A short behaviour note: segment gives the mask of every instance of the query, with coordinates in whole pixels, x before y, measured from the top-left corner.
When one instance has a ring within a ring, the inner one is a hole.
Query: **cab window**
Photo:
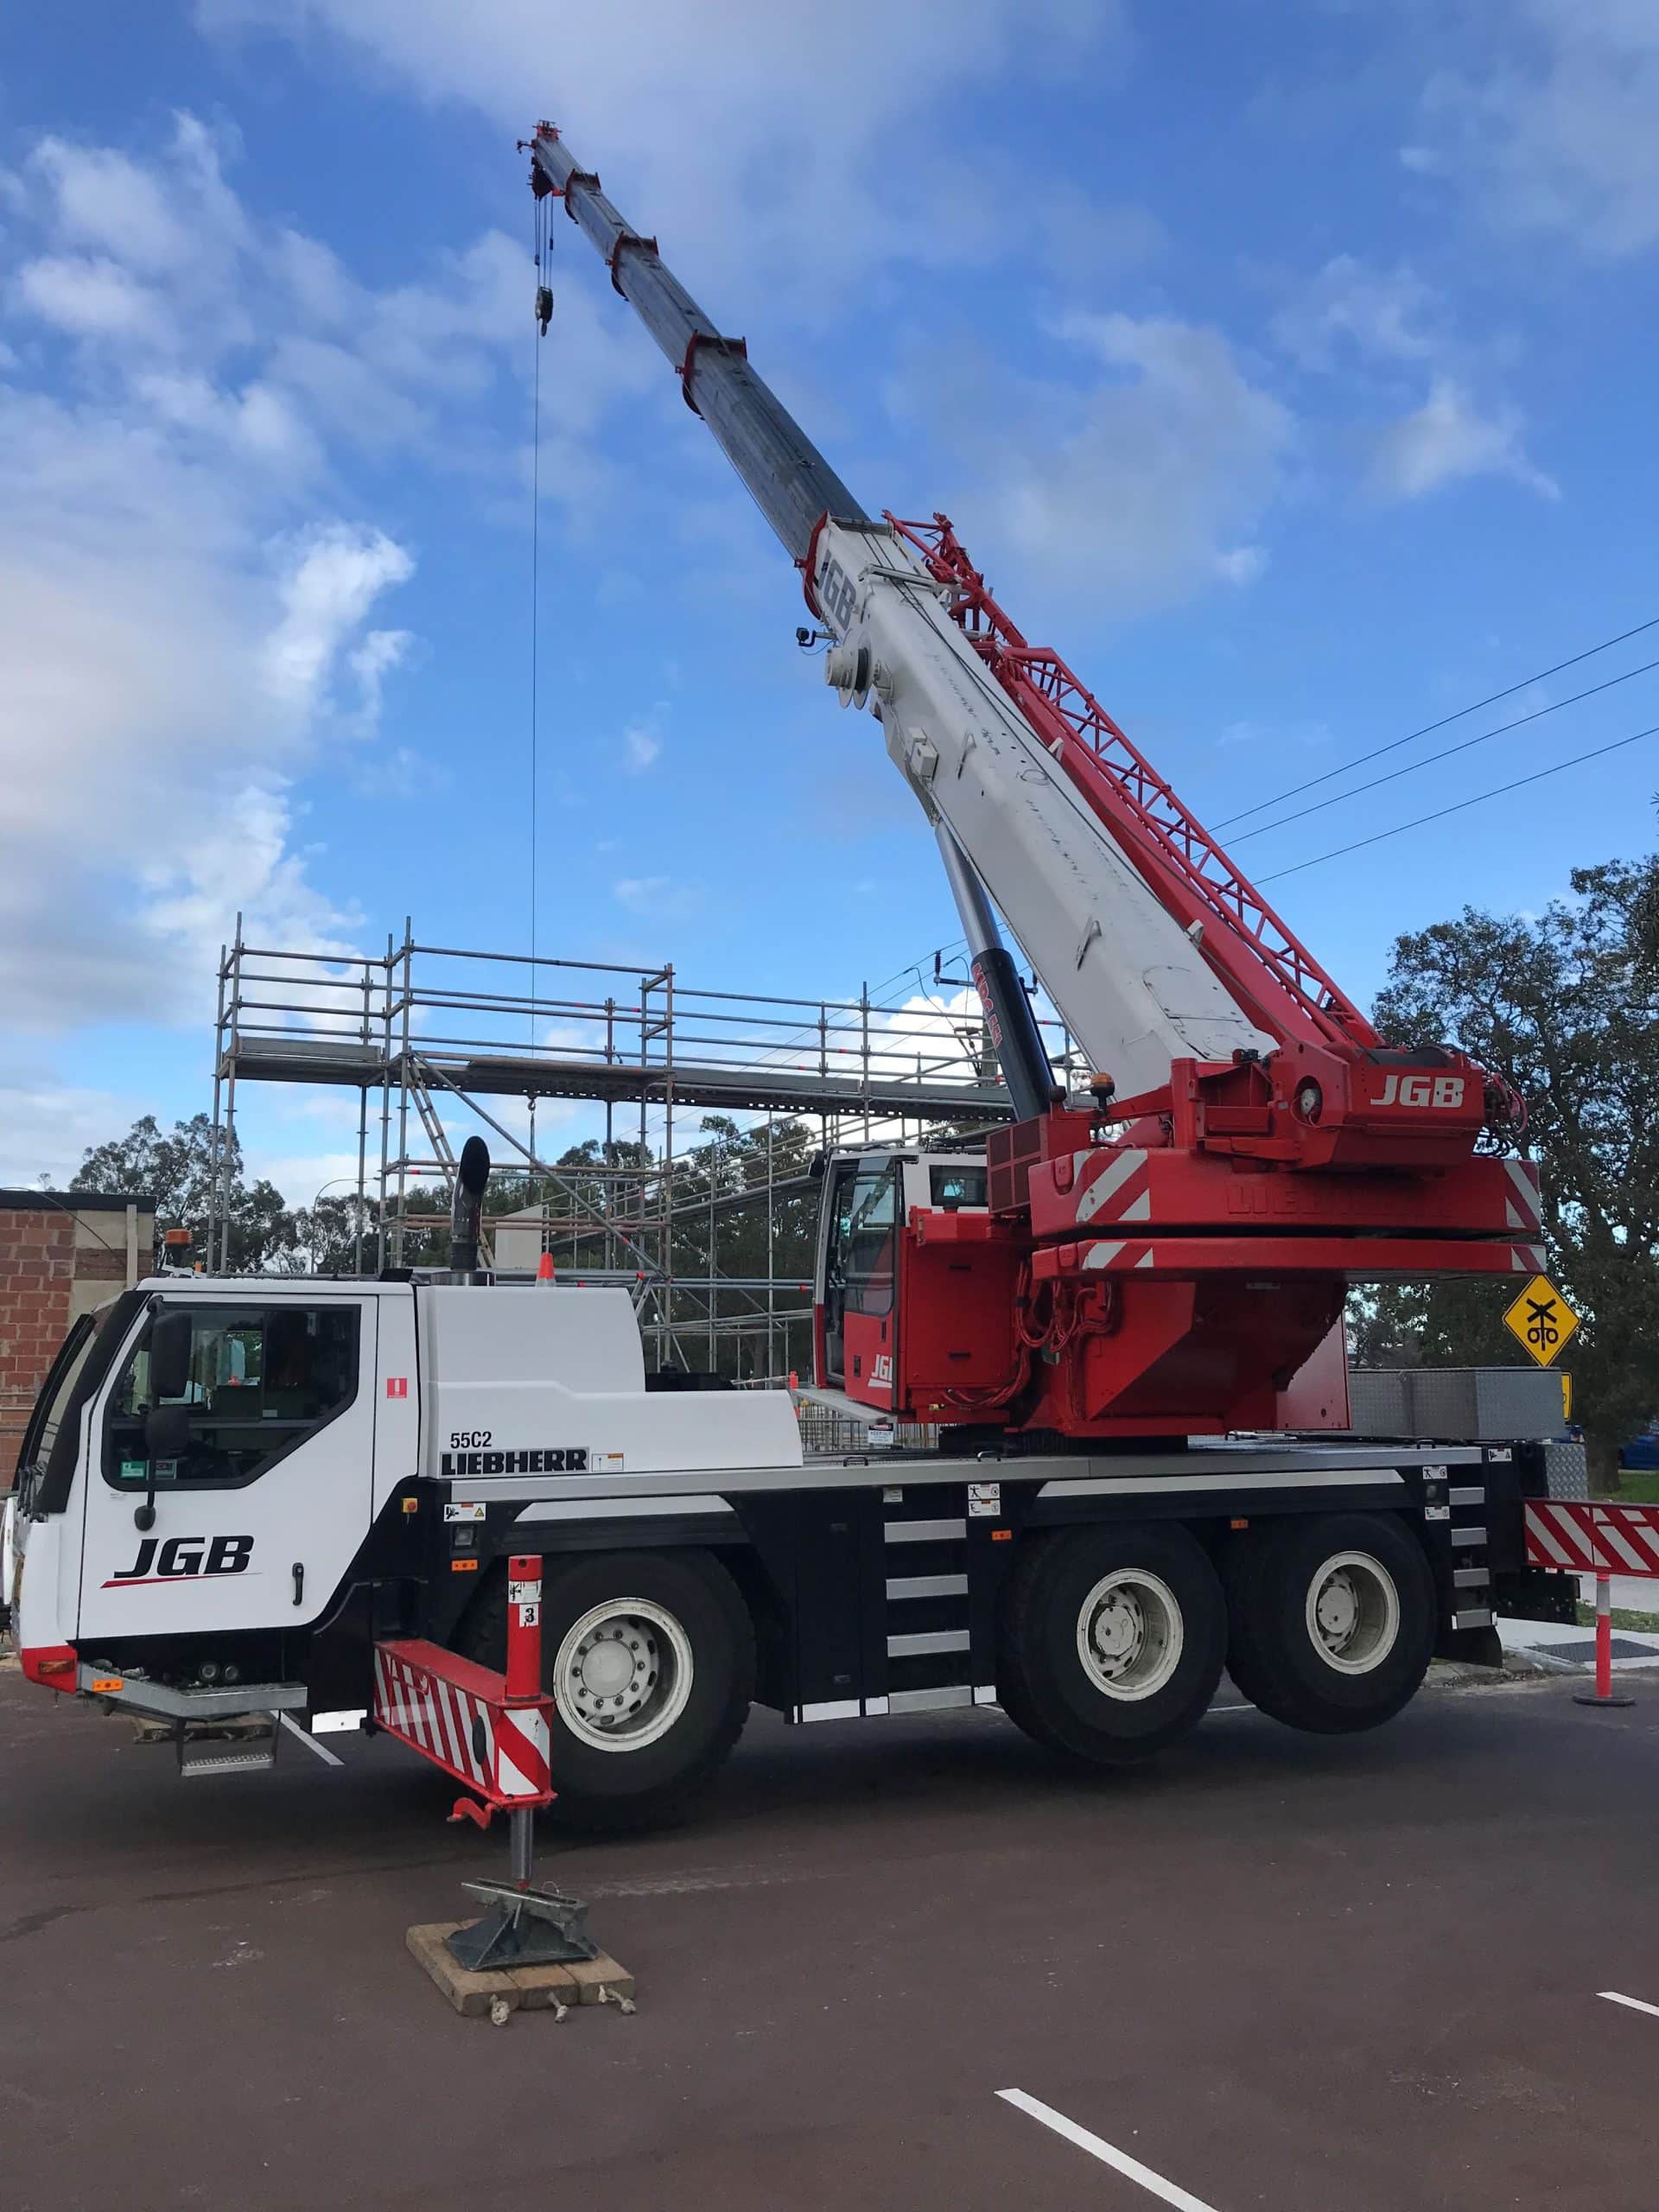
[[[867,1315],[886,1315],[893,1307],[895,1234],[898,1220],[899,1169],[895,1166],[876,1171],[860,1171],[849,1191],[844,1230],[842,1234],[845,1301],[848,1310]]]
[[[932,1205],[944,1211],[985,1208],[987,1202],[987,1171],[984,1167],[936,1165],[930,1167],[930,1196]]]
[[[248,1304],[162,1307],[131,1352],[118,1378],[106,1421],[105,1474],[116,1487],[144,1485],[151,1479],[145,1437],[145,1418],[156,1404],[182,1404],[189,1411],[188,1444],[178,1459],[158,1463],[154,1474],[158,1486],[226,1487],[252,1481],[344,1411],[356,1395],[359,1313],[355,1306],[283,1304],[263,1307]],[[188,1315],[188,1346],[181,1390],[159,1397],[151,1385],[151,1343],[157,1319]]]

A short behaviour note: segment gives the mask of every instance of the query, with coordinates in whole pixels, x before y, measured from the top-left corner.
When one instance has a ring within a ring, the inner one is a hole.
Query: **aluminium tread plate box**
[[[1560,1375],[1528,1369],[1446,1367],[1389,1370],[1353,1370],[1349,1378],[1352,1433],[1371,1437],[1433,1438],[1459,1441],[1512,1441],[1562,1438],[1565,1426]]]

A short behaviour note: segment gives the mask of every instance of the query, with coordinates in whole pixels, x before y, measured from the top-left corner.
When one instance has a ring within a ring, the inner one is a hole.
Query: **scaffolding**
[[[228,1270],[238,1100],[250,1084],[333,1087],[357,1094],[353,1272],[404,1264],[411,1232],[436,1224],[434,1184],[448,1194],[463,1135],[484,1133],[499,1165],[526,1178],[530,1205],[490,1224],[503,1243],[499,1273],[512,1274],[506,1246],[551,1253],[561,1277],[629,1288],[652,1363],[722,1370],[736,1380],[778,1382],[810,1365],[810,1286],[800,1228],[815,1190],[807,1153],[874,1142],[899,1148],[973,1143],[1010,1111],[982,1020],[918,991],[906,1004],[778,996],[688,988],[671,964],[635,966],[420,944],[409,923],[382,956],[264,947],[246,941],[240,918],[219,962],[213,1085],[213,1179],[208,1264]],[[537,1130],[551,1107],[562,1132],[588,1108],[596,1157],[562,1163]],[[1070,1039],[1054,1020],[1045,1022],[1058,1068],[1070,1067]],[[701,1116],[721,1117],[711,1139]]]

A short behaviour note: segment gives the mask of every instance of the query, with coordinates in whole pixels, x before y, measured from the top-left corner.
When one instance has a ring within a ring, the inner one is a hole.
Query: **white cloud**
[[[362,285],[325,246],[291,232],[263,237],[224,176],[233,141],[183,116],[152,156],[48,137],[5,181],[6,229],[0,245],[0,1003],[13,1030],[112,1017],[200,1020],[211,1002],[213,961],[239,908],[266,941],[336,952],[350,944],[357,918],[318,885],[330,864],[309,828],[300,785],[326,730],[363,741],[372,734],[385,690],[418,642],[381,612],[413,575],[414,555],[386,526],[353,513],[345,471],[356,454],[401,438],[429,464],[467,468],[518,508],[520,454],[475,431],[480,390],[523,371],[525,299],[523,253],[494,232],[385,291]],[[578,419],[603,404],[609,357],[579,308],[568,321],[572,411]],[[309,343],[365,372],[358,396],[296,372],[295,350]],[[414,790],[425,767],[406,746],[384,763],[379,789]],[[378,755],[359,743],[355,763],[372,784]]]
[[[654,766],[661,755],[663,747],[662,723],[666,713],[666,702],[658,701],[646,715],[637,717],[626,727],[622,734],[622,762],[626,772],[635,777],[644,773]]]
[[[51,188],[56,230],[64,238],[102,245],[118,238],[118,253],[127,264],[150,273],[200,270],[204,254],[211,260],[249,243],[250,229],[245,213],[223,178],[223,159],[238,149],[234,137],[184,112],[175,112],[165,176],[115,149],[91,147],[49,135],[35,147],[29,165]]]
[[[659,919],[687,919],[702,907],[703,895],[701,885],[679,881],[665,874],[620,879],[612,885],[613,898],[631,912]]]
[[[1253,378],[1228,340],[1216,329],[1170,319],[1071,313],[1054,333],[1074,347],[1080,380],[995,391],[988,382],[958,393],[963,439],[990,479],[980,498],[959,501],[970,543],[999,540],[1026,569],[1033,588],[1094,599],[1117,617],[1173,603],[1215,579],[1243,585],[1261,572],[1268,556],[1253,539],[1239,540],[1263,520],[1275,496],[1294,429],[1287,408]],[[986,425],[1011,425],[1000,438]]]
[[[353,777],[353,786],[364,796],[375,800],[415,800],[432,798],[451,788],[452,779],[448,769],[410,747],[400,745],[377,750],[357,766]]]
[[[1472,383],[1490,378],[1490,365],[1457,335],[1444,297],[1407,264],[1378,270],[1351,254],[1335,257],[1278,313],[1273,328],[1277,340],[1306,372],[1333,377],[1342,404],[1388,417],[1382,429],[1369,435],[1368,488],[1385,499],[1416,499],[1452,482],[1482,476],[1504,476],[1547,498],[1559,497],[1557,485],[1529,460],[1523,442],[1524,421],[1519,408],[1502,398],[1484,404],[1473,395]]]
[[[1441,313],[1438,294],[1407,264],[1387,270],[1376,270],[1351,254],[1331,258],[1310,283],[1281,309],[1274,322],[1276,340],[1303,365],[1321,370],[1338,366],[1350,353],[1406,361],[1427,359],[1436,350],[1437,340],[1431,329]]]
[[[267,641],[264,663],[267,689],[280,703],[305,714],[315,710],[327,701],[328,683],[344,642],[357,632],[383,591],[409,581],[415,566],[407,550],[377,528],[335,523],[314,526],[295,541],[277,588],[283,613]],[[374,632],[352,652],[352,665],[366,696],[378,700],[381,680],[407,649],[409,632]]]
[[[1522,421],[1517,410],[1505,407],[1483,415],[1459,385],[1448,378],[1436,376],[1423,405],[1390,425],[1377,442],[1370,477],[1371,489],[1383,499],[1409,500],[1454,482],[1486,475],[1505,476],[1543,497],[1559,498],[1558,486],[1528,460],[1522,442]]]
[[[1423,98],[1424,142],[1402,150],[1408,167],[1467,186],[1487,219],[1497,229],[1564,234],[1591,255],[1623,256],[1659,245],[1659,13],[1649,0],[1518,0],[1500,10],[1477,13],[1484,64],[1478,73],[1442,72],[1431,80]]]
[[[961,223],[955,169],[961,150],[942,111],[954,92],[1038,79],[1050,83],[1085,64],[1097,83],[1122,65],[1126,13],[1119,0],[966,0],[893,8],[889,0],[842,0],[830,33],[779,0],[633,0],[621,35],[613,12],[601,7],[560,12],[553,83],[569,89],[554,117],[620,205],[645,231],[674,220],[676,252],[692,289],[740,298],[779,292],[824,315],[843,284],[865,285],[880,250],[926,262],[971,265],[984,253],[983,225]],[[526,63],[546,54],[550,16],[539,0],[197,0],[198,20],[209,29],[269,28],[303,41],[332,32],[375,77],[397,81],[438,106],[462,99],[520,136],[537,120]],[[893,150],[902,134],[904,183],[893,188]]]
[[[85,1151],[125,1130],[146,1109],[133,1097],[60,1082],[50,1069],[42,1067],[16,1073],[0,1081],[0,1185],[27,1188],[44,1181],[51,1187],[63,1188],[80,1166]]]
[[[416,641],[413,632],[400,630],[377,630],[370,632],[348,656],[349,665],[359,690],[358,720],[360,724],[371,728],[378,718],[385,677],[405,663]]]
[[[61,332],[79,339],[143,343],[161,347],[172,342],[175,334],[170,316],[158,294],[108,257],[54,255],[32,259],[18,271],[16,282],[16,298],[26,309]]]
[[[1242,587],[1257,581],[1266,570],[1269,557],[1265,549],[1258,545],[1247,544],[1217,552],[1214,560],[1215,573],[1225,582]]]

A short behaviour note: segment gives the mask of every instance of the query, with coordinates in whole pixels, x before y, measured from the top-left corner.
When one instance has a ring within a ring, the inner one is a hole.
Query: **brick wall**
[[[0,1213],[0,1491],[9,1488],[22,1430],[42,1376],[67,1326],[74,1273],[75,1217],[60,1212]]]
[[[101,1303],[130,1280],[150,1272],[154,1232],[153,1205],[140,1199],[130,1238],[126,1202],[78,1194],[69,1204],[26,1192],[0,1192],[0,1496],[11,1487],[19,1445],[41,1382],[73,1318]]]

